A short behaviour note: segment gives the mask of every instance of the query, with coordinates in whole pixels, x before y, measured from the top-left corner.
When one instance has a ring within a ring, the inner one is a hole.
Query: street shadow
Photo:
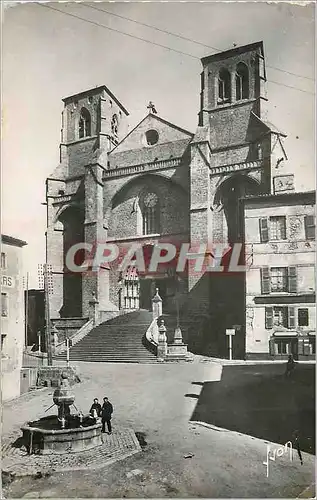
[[[188,393],[187,395],[186,393],[184,397],[199,399],[199,395],[195,394]]]
[[[204,382],[191,382],[192,386],[193,385],[203,386],[204,384]]]
[[[203,422],[234,431],[281,444],[293,439],[295,430],[299,432],[301,450],[315,455],[315,365],[297,365],[296,369],[290,378],[285,377],[285,365],[266,364],[262,365],[224,366],[220,382],[204,382],[203,386],[196,406],[190,420]]]

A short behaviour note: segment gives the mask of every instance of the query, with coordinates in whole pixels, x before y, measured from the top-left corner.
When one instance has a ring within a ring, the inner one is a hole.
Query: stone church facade
[[[259,42],[202,58],[200,104],[196,132],[187,131],[157,115],[153,108],[133,130],[128,131],[128,112],[105,85],[63,99],[60,163],[46,182],[47,196],[47,261],[53,269],[54,292],[50,300],[50,318],[87,318],[93,292],[98,299],[100,312],[149,308],[157,287],[163,300],[163,311],[174,313],[177,299],[181,308],[181,318],[188,326],[187,340],[194,350],[204,350],[210,354],[221,355],[226,349],[225,329],[237,324],[236,348],[237,358],[245,353],[245,281],[243,273],[205,274],[187,272],[180,276],[170,267],[154,275],[150,273],[140,274],[132,268],[122,275],[117,266],[106,265],[97,273],[71,273],[66,270],[65,259],[68,248],[77,243],[113,242],[125,250],[137,242],[149,253],[159,241],[185,243],[195,248],[199,242],[231,244],[244,241],[244,220],[239,200],[245,196],[273,193],[274,166],[287,161],[283,143],[284,135],[266,120],[262,110],[266,100],[266,80],[263,44]]]

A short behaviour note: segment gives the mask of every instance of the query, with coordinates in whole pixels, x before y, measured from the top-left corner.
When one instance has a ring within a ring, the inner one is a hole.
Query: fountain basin
[[[81,452],[94,448],[102,444],[101,430],[102,424],[96,422],[88,416],[84,416],[80,425],[78,417],[72,415],[67,421],[67,425],[65,429],[61,429],[57,419],[56,415],[52,415],[40,419],[36,421],[29,422],[21,428],[23,435],[23,439],[28,453],[47,454],[57,454]]]

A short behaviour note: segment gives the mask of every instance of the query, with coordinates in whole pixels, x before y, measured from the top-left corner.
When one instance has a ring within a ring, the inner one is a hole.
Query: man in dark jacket
[[[98,400],[98,398],[95,398],[93,403],[90,409],[90,413],[94,418],[94,410],[96,410],[97,417],[100,417],[101,413],[101,409],[102,409],[101,405]]]
[[[286,377],[290,377],[292,374],[295,368],[295,361],[293,355],[289,355],[286,367],[285,375]]]
[[[102,408],[101,414],[102,418],[102,431],[104,434],[105,430],[105,425],[107,422],[108,433],[111,434],[112,430],[111,423],[111,419],[113,411],[113,407],[107,397],[104,397],[103,401],[104,401]]]

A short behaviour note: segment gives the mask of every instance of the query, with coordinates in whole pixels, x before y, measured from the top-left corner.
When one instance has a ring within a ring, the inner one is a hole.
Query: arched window
[[[237,100],[248,99],[249,97],[249,74],[247,66],[243,63],[239,63],[237,66],[236,75],[236,98]]]
[[[231,76],[228,70],[224,69],[220,71],[218,81],[218,103],[221,104],[232,101],[231,100]]]
[[[82,108],[80,115],[79,124],[79,138],[81,138],[91,136],[91,119],[89,111],[85,108]]]
[[[118,117],[115,113],[112,117],[111,122],[111,129],[112,133],[116,136],[118,135]]]
[[[143,235],[152,234],[156,234],[160,232],[160,224],[159,201],[158,196],[153,192],[148,192],[143,195],[141,202],[142,220],[142,231]]]

